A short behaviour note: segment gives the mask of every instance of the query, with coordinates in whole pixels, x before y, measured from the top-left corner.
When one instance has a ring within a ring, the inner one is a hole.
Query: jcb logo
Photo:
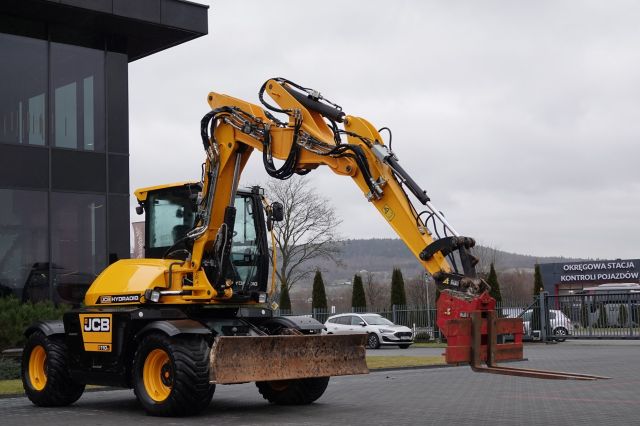
[[[110,332],[110,318],[91,317],[84,319],[84,332]]]

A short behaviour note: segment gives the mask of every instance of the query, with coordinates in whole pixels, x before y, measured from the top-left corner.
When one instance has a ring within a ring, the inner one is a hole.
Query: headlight
[[[159,300],[161,295],[160,291],[155,290],[151,289],[147,289],[144,294],[145,300],[149,302],[157,303]]]
[[[380,328],[379,331],[381,333],[392,333],[395,331],[388,329]]]

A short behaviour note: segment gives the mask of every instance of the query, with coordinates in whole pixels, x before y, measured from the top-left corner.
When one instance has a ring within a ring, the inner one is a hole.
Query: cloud
[[[640,6],[634,2],[504,2],[390,2],[376,1],[324,2],[322,6],[292,1],[211,1],[209,35],[130,64],[130,109],[131,185],[135,187],[177,180],[198,179],[202,155],[198,132],[199,120],[208,108],[204,98],[210,90],[219,91],[257,103],[257,90],[265,79],[280,75],[317,89],[351,114],[368,118],[376,127],[389,126],[393,131],[393,147],[403,165],[421,183],[459,232],[493,242],[502,249],[531,254],[611,258],[637,258],[640,175],[637,171],[640,131],[640,33],[637,29]],[[343,221],[340,233],[347,237],[394,236],[356,188],[325,170],[311,176],[319,192],[331,199]],[[259,158],[253,158],[242,180],[251,184],[267,179]]]

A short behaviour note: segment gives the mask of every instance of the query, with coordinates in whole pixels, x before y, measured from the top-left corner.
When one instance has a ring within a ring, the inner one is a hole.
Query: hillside
[[[405,277],[412,277],[422,273],[422,269],[419,263],[400,239],[354,239],[341,242],[341,254],[340,258],[342,265],[337,266],[331,262],[327,261],[317,262],[317,266],[322,270],[325,281],[328,285],[343,283],[351,280],[355,273],[362,270],[390,274],[394,267],[401,268]],[[475,255],[482,259],[480,267],[487,265],[493,261],[498,271],[514,269],[525,269],[532,270],[537,263],[563,262],[571,259],[560,257],[543,257],[517,254],[480,246],[474,249]],[[302,283],[302,287],[308,283]]]

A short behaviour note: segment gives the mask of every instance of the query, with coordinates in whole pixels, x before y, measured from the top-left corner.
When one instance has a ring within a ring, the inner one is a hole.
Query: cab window
[[[195,217],[191,201],[181,193],[174,193],[172,190],[155,194],[149,194],[147,220],[149,221],[148,228],[149,232],[148,241],[148,248],[170,247],[185,236],[188,231],[193,227]]]

